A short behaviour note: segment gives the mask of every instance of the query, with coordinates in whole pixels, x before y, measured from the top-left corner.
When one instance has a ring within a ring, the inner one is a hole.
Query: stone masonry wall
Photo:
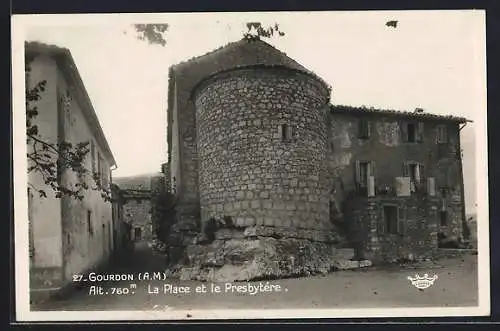
[[[438,221],[436,212],[437,208],[437,200],[418,197],[403,198],[389,197],[376,197],[372,198],[360,198],[352,207],[350,214],[353,221],[359,221],[362,229],[365,233],[364,243],[365,257],[376,263],[385,262],[390,262],[403,259],[416,260],[421,260],[434,257],[438,247],[437,241]],[[384,205],[395,206],[399,211],[398,229],[397,233],[389,233],[383,214]]]
[[[123,207],[123,212],[124,222],[131,224],[133,232],[134,232],[134,228],[141,228],[142,238],[147,240],[152,238],[152,207],[150,198],[127,198],[127,199]],[[131,237],[134,238],[134,234],[132,232]]]
[[[342,207],[347,221],[355,228],[358,221],[367,233],[359,235],[374,256],[374,260],[388,260],[407,257],[410,253],[414,256],[424,256],[437,248],[437,233],[460,237],[462,230],[462,215],[464,210],[463,191],[463,178],[461,166],[458,124],[443,121],[431,120],[423,120],[423,138],[421,142],[407,142],[402,139],[402,126],[409,121],[418,122],[412,118],[372,114],[363,115],[359,114],[339,113],[332,111],[330,115],[328,161],[332,185],[335,189],[335,198]],[[424,167],[421,176],[422,187],[420,192],[415,192],[407,197],[396,196],[394,192],[394,178],[403,176],[404,163],[408,161],[420,162]],[[400,207],[405,213],[403,221],[406,229],[404,235],[391,235],[380,233],[379,225],[383,218],[382,210],[384,202]],[[375,184],[375,196],[368,199],[357,191],[355,179],[356,161],[372,161]],[[359,138],[359,123],[360,119],[369,120],[371,128],[369,137],[365,139]],[[447,126],[448,138],[447,143],[438,143],[436,137],[438,124]],[[444,204],[448,212],[448,221],[446,225],[440,226],[439,212]],[[428,177],[435,178],[435,194],[431,196],[426,183]],[[442,192],[441,188],[446,188],[447,193]]]
[[[197,142],[199,157],[199,186],[202,223],[211,217],[230,216],[241,226],[261,225],[290,228],[326,229],[331,227],[328,216],[329,210],[329,189],[324,178],[326,174],[326,116],[323,106],[328,102],[329,90],[315,79],[305,74],[289,70],[264,68],[253,68],[230,71],[208,79],[198,88],[195,100],[197,115]],[[281,128],[284,123],[292,129],[290,139],[283,142]]]

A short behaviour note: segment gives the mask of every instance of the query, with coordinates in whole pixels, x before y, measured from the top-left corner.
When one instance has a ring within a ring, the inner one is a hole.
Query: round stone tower
[[[327,142],[326,125],[326,106],[329,101],[329,88],[320,79],[309,73],[280,66],[263,66],[259,65],[228,70],[210,76],[197,85],[193,92],[196,114],[197,144],[199,168],[199,188],[202,224],[212,217],[231,216],[236,224],[244,226],[261,225],[286,228],[315,229],[329,229],[329,188],[325,179]]]

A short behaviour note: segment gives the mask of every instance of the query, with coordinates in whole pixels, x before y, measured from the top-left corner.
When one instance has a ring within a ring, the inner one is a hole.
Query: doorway
[[[134,230],[134,240],[137,241],[141,240],[142,238],[142,229],[140,227],[136,227]]]
[[[398,211],[396,206],[389,205],[385,205],[383,208],[385,227],[388,234],[397,234],[398,232]]]

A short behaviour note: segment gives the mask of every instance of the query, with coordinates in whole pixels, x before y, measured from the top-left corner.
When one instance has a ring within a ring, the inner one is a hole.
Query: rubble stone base
[[[331,271],[372,266],[370,261],[353,261],[349,260],[353,255],[352,249],[337,249],[333,244],[322,242],[316,242],[304,239],[290,238],[254,237],[246,238],[217,239],[209,244],[195,244],[187,246],[180,263],[167,270],[169,276],[183,280],[194,280],[220,282],[228,282],[286,278],[319,274],[325,274]]]

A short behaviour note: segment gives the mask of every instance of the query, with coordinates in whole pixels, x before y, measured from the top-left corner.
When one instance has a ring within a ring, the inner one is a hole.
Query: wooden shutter
[[[408,162],[404,162],[403,165],[403,177],[410,177],[409,170],[409,166]]]
[[[400,125],[401,133],[403,142],[408,142],[408,133],[407,124],[406,122],[402,122]]]
[[[279,124],[278,127],[278,135],[279,139],[282,139],[283,137],[283,124]]]
[[[404,207],[398,207],[398,231],[399,234],[404,235],[406,234],[406,208]]]
[[[371,121],[367,120],[366,122],[367,130],[367,137],[371,137]]]
[[[418,164],[419,170],[419,178],[420,176],[419,181],[420,183],[424,183],[426,177],[425,174],[425,168],[424,164],[420,163]]]
[[[427,191],[429,195],[430,196],[434,196],[436,195],[435,184],[435,178],[433,177],[428,177],[427,180]]]
[[[356,160],[355,165],[355,182],[357,187],[359,185],[361,180],[360,175],[360,161],[358,160]]]
[[[376,182],[377,184],[376,172],[375,161],[371,161],[369,164],[368,184],[368,188],[369,196],[371,196],[370,191],[370,177],[373,177],[373,187],[372,192],[374,197],[376,194]]]
[[[423,122],[419,122],[417,123],[416,132],[416,141],[419,142],[423,142],[424,134],[424,124]]]
[[[295,134],[295,127],[291,125],[288,125],[287,128],[287,137],[285,138],[289,139],[293,139]]]

